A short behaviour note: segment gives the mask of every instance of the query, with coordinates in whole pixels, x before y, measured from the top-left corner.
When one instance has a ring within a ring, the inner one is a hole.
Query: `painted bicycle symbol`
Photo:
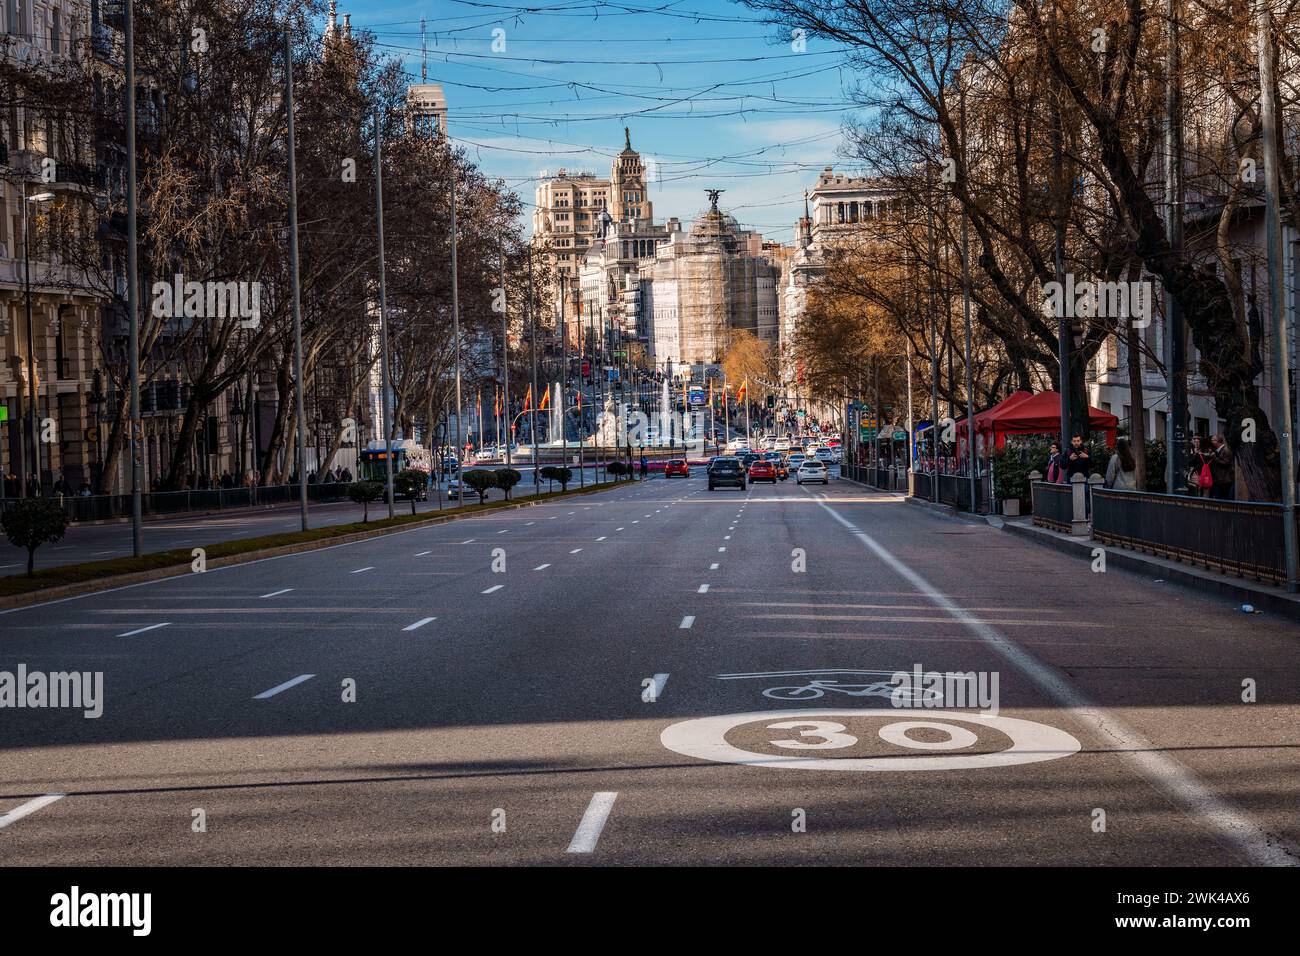
[[[822,698],[829,692],[855,697],[877,696],[893,699],[897,693],[897,699],[906,704],[922,704],[927,701],[942,702],[942,691],[900,687],[884,682],[876,682],[868,684],[848,684],[833,680],[810,680],[802,685],[774,687],[763,690],[762,694],[770,699],[790,701],[802,701]]]

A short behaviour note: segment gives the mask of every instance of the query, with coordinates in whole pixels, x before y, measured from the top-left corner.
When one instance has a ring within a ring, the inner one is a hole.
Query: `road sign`
[[[7,422],[9,418],[9,410],[7,404],[0,404],[0,422]]]
[[[893,441],[905,441],[907,437],[906,431],[899,430],[893,432]]]
[[[704,405],[706,401],[705,389],[701,386],[692,385],[689,389],[689,403],[692,405]]]

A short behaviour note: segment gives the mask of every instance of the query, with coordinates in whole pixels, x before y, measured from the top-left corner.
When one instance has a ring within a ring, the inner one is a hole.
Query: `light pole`
[[[374,111],[377,238],[380,301],[382,394],[381,399],[385,448],[386,482],[386,492],[389,518],[394,518],[394,496],[391,445],[392,432],[389,388],[390,378],[385,274],[382,181],[382,111],[378,109]]]
[[[503,327],[502,356],[503,410],[504,415],[503,420],[508,423],[512,420],[510,409],[508,360],[508,306],[506,296],[504,265],[504,251],[503,236],[498,235],[500,295]],[[508,426],[505,431],[505,464],[508,469],[512,464],[512,454],[511,450],[512,438],[511,430]]]
[[[529,337],[532,392],[534,396],[530,431],[531,453],[534,487],[535,494],[540,493],[540,487],[538,479],[538,448],[536,427],[537,423],[537,410],[541,403],[541,396],[538,389],[537,366],[536,320],[533,299],[534,294],[533,281],[533,264],[532,249],[530,245],[527,250],[528,268],[528,290],[526,302],[526,310],[529,327]]]
[[[37,422],[38,389],[35,360],[34,331],[30,277],[30,257],[28,204],[34,202],[46,202],[55,198],[52,192],[44,192],[25,197],[22,206],[23,215],[24,269],[24,289],[27,342],[28,419],[32,468],[31,475],[23,475],[22,497],[28,496],[26,486],[34,475],[38,492],[41,484],[41,461],[39,449],[39,432]]]
[[[297,427],[298,468],[301,530],[308,531],[308,517],[306,461],[306,434],[303,389],[303,364],[301,318],[295,144],[292,56],[292,39],[290,31],[286,25],[284,40],[288,168],[291,284],[294,343],[295,399]]]
[[[450,214],[451,273],[455,369],[456,408],[457,412],[456,457],[459,462],[461,455],[460,447],[464,444],[461,437],[462,405],[462,367],[461,341],[459,321],[458,280],[458,243],[456,214],[457,208],[457,170],[453,161],[451,169]],[[463,493],[457,496],[457,508],[463,504]],[[480,431],[479,444],[482,445],[481,406],[480,404]]]
[[[133,556],[138,557],[142,555],[142,423],[140,417],[139,344],[139,288],[138,284],[136,115],[133,16],[133,0],[124,0],[125,123],[127,162],[127,304],[129,316],[129,414],[128,445],[130,456],[131,479]]]

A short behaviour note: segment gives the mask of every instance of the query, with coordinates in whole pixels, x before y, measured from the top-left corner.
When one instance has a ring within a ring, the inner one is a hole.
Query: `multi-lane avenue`
[[[102,716],[51,708],[5,709],[0,720],[0,860],[16,864],[393,864],[717,863],[1226,865],[1292,862],[1300,839],[1300,754],[1293,732],[1300,714],[1300,648],[1292,623],[1126,570],[1094,572],[1090,564],[980,523],[946,518],[837,477],[825,488],[783,483],[709,492],[698,469],[689,479],[651,481],[323,549],[109,591],[0,614],[0,671],[102,672]],[[994,707],[895,707],[890,675],[916,669],[967,675],[997,697]]]

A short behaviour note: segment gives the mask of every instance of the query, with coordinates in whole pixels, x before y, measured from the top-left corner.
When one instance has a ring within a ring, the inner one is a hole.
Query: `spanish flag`
[[[545,410],[548,405],[550,392],[549,387],[543,391],[538,407],[538,410]]]
[[[527,389],[522,411],[527,411],[531,409],[532,403],[532,394],[531,383]]]
[[[502,412],[501,393],[498,387],[495,391],[495,397],[494,412],[495,416],[499,418]]]
[[[713,390],[714,381],[711,377],[708,382],[708,404],[711,409],[713,406],[714,397]]]
[[[743,402],[745,400],[747,392],[747,378],[743,380],[743,381],[738,391],[737,397],[739,402]]]
[[[580,387],[576,390],[576,408],[581,411],[582,408],[582,391]]]

